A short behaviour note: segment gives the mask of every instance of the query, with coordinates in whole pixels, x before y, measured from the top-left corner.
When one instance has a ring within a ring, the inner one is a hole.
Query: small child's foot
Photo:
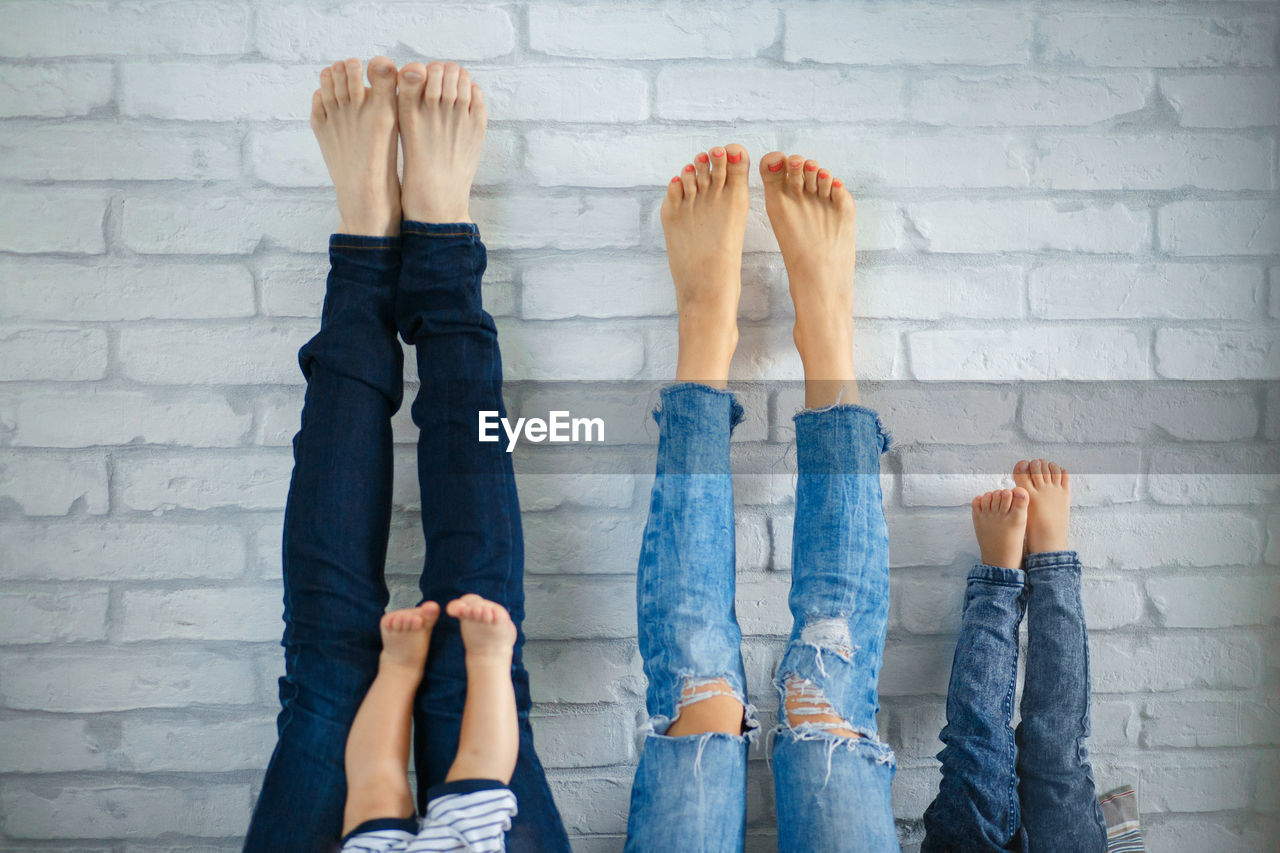
[[[467,594],[448,603],[446,613],[460,621],[460,630],[466,651],[466,659],[469,664],[481,660],[500,660],[509,666],[517,633],[516,628],[506,609],[475,594]]]
[[[432,223],[470,222],[469,201],[471,185],[479,163],[487,122],[487,112],[480,87],[473,83],[468,72],[452,62],[415,63],[408,64],[400,70],[398,109],[404,160],[402,203],[404,219]]]
[[[748,180],[749,161],[744,146],[732,144],[698,154],[669,185],[660,211],[679,314],[679,347],[676,378],[682,381],[696,381],[722,388],[727,384],[729,367],[738,339],[737,315],[741,284],[741,263],[749,201]]]
[[[432,630],[440,614],[439,604],[428,601],[417,607],[390,611],[383,616],[380,623],[383,647],[380,659],[380,672],[388,665],[414,672],[421,675],[426,659]]]
[[[397,155],[396,68],[387,57],[376,57],[369,62],[370,89],[364,86],[361,62],[354,58],[335,63],[321,72],[321,88],[313,93],[311,125],[320,145],[323,157],[336,189],[341,222],[339,233],[370,236],[394,236],[398,234],[401,218]]]
[[[988,492],[974,498],[971,504],[973,522],[983,565],[1016,569],[1020,567],[1023,551],[1023,540],[1026,533],[1029,498],[1028,492],[1023,487]]]
[[[1027,490],[1030,496],[1030,506],[1028,514],[1026,534],[1026,552],[1031,554],[1068,550],[1068,526],[1070,510],[1070,475],[1057,464],[1040,459],[1030,461],[1023,460],[1014,465],[1013,478],[1017,485]]]
[[[855,378],[852,352],[856,209],[853,198],[841,182],[815,161],[774,151],[764,157],[760,163],[767,213],[783,256],[796,313],[794,339],[804,365],[806,384],[806,405],[811,408],[835,402],[841,387],[851,386]],[[841,399],[845,402],[856,402],[856,386],[845,388],[854,393]]]

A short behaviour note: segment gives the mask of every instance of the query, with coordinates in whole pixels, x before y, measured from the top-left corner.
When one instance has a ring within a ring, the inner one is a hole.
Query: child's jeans
[[[955,654],[946,708],[947,722],[941,733],[942,778],[939,793],[924,815],[926,834],[922,851],[987,851],[1026,850],[1083,853],[1106,850],[1106,830],[1084,744],[1089,732],[1089,685],[1087,637],[1080,595],[1080,564],[1074,550],[1027,555],[1023,570],[977,565],[968,576],[960,636]],[[1011,729],[1016,686],[1019,626],[1025,611],[1029,638],[1019,726]]]
[[[402,353],[396,333],[415,346],[421,386],[411,412],[419,429],[418,466],[426,556],[419,585],[424,599],[443,603],[470,591],[505,605],[518,627],[523,617],[523,544],[511,456],[498,444],[477,442],[478,410],[505,411],[501,394],[502,371],[496,330],[480,299],[486,252],[473,223],[445,225],[404,222],[400,238],[335,235],[330,240],[331,266],[319,332],[298,352],[307,387],[300,429],[293,441],[295,466],[288,496],[283,541],[285,675],[280,681],[279,741],[272,756],[245,843],[245,851],[313,853],[338,846],[346,792],[343,755],[350,724],[376,672],[381,645],[379,621],[390,599],[383,579],[391,507],[392,441],[390,419],[402,403]],[[414,752],[421,814],[426,812],[425,793],[443,780],[456,752],[466,687],[464,653],[456,620],[442,616],[433,633],[425,677],[414,706]],[[510,784],[520,808],[506,841],[511,851],[569,851],[567,839],[531,739],[529,680],[521,658],[522,633],[516,645],[512,671],[521,729],[519,761]]]
[[[627,850],[645,853],[741,851],[744,845],[747,752],[758,726],[747,698],[734,601],[735,573],[733,498],[729,460],[730,434],[743,412],[730,393],[691,383],[665,387],[656,416],[660,430],[657,466],[637,578],[639,640],[646,674],[649,727],[632,791]],[[877,689],[888,615],[888,543],[879,476],[879,458],[889,442],[872,410],[846,405],[801,413],[795,417],[798,469],[790,606],[795,623],[775,680],[781,703],[789,689],[829,709],[860,737],[839,737],[829,725],[780,709],[780,725],[771,738],[780,851],[784,853],[898,850],[890,799],[895,757],[876,735]],[[665,735],[670,724],[688,704],[686,690],[705,698],[714,684],[744,704],[744,734]]]

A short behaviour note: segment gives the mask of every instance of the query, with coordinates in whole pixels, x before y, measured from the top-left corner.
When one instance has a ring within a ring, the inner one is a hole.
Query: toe
[[[311,113],[311,120],[314,126],[323,123],[326,117],[326,113],[321,90],[317,89],[313,94]]]
[[[680,177],[677,176],[672,178],[668,184],[664,206],[664,210],[668,209],[669,204],[672,208],[679,203],[683,198],[683,183]]]
[[[472,84],[471,78],[469,72],[465,69],[460,69],[456,85],[456,97],[455,104],[458,109],[463,112],[468,112],[470,107]]]
[[[786,155],[781,152],[775,151],[767,154],[761,159],[759,169],[762,178],[766,186],[777,185],[785,180]]]
[[[346,79],[346,67],[344,62],[335,62],[331,67],[334,94],[337,104],[344,105],[350,103],[350,91]]]
[[[363,102],[365,94],[363,66],[360,60],[355,58],[349,58],[344,62],[349,100],[358,107]]]
[[[787,158],[786,165],[787,185],[789,190],[797,192],[802,190],[804,181],[803,172],[804,158],[798,155],[792,155]]]
[[[695,178],[699,191],[706,191],[710,186],[711,179],[710,170],[710,160],[709,155],[705,152],[701,152],[694,158],[695,168]]]
[[[396,69],[393,61],[384,56],[379,56],[370,60],[368,67],[368,77],[373,93],[373,97],[390,100],[396,94]]]
[[[976,495],[971,502],[971,510],[975,513],[980,512],[982,507],[983,495]]]
[[[402,106],[414,106],[420,102],[427,76],[426,69],[421,63],[415,62],[405,65],[400,71],[398,81],[398,96]]]
[[[470,103],[470,113],[476,120],[482,124],[487,123],[487,111],[481,87],[473,82],[471,86]]]
[[[807,193],[816,193],[817,189],[817,176],[819,169],[819,164],[813,160],[807,160],[804,164],[804,188]]]
[[[816,176],[817,195],[824,200],[829,199],[831,195],[832,179],[831,173],[825,169],[818,169]]]
[[[1029,493],[1023,488],[1017,487],[1011,490],[1013,496],[1012,501],[1012,506],[1016,509],[1020,509],[1028,504],[1030,498]]]
[[[336,109],[338,105],[334,80],[334,74],[332,66],[322,69],[320,76],[321,83],[320,90],[323,103],[327,112],[331,112]]]
[[[1042,487],[1046,484],[1045,475],[1047,470],[1044,460],[1037,459],[1031,461],[1029,466],[1032,484],[1037,488]]]
[[[837,178],[832,180],[831,203],[841,210],[852,213],[855,207],[853,198],[849,192],[844,186],[843,182]]]
[[[461,69],[455,62],[445,62],[443,68],[440,101],[443,106],[449,106],[456,102],[459,77]]]
[[[1013,469],[1013,473],[1015,477],[1024,476],[1028,475],[1030,462],[1027,460],[1019,460],[1015,465]]]
[[[440,101],[442,95],[443,81],[445,70],[444,62],[432,62],[426,66],[426,82],[423,97],[424,102],[434,103]]]
[[[999,491],[999,508],[1001,512],[1008,512],[1012,505],[1013,496],[1012,491],[1008,489]]]
[[[984,512],[991,510],[994,494],[993,492],[986,492],[981,497],[981,510]]]
[[[718,146],[710,150],[711,168],[711,186],[717,189],[723,187],[725,182],[726,154],[725,148]]]
[[[681,179],[683,187],[683,193],[686,200],[691,200],[696,197],[697,191],[696,172],[693,164],[687,164],[682,171],[681,175]]]
[[[1061,470],[1060,466],[1053,462],[1048,462],[1047,467],[1048,471],[1046,475],[1053,485],[1061,485]]]

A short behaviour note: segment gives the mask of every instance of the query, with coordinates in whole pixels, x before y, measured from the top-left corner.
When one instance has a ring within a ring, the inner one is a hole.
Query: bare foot
[[[475,594],[467,594],[448,603],[446,610],[448,615],[460,620],[460,629],[466,652],[466,660],[468,665],[481,660],[499,660],[509,666],[517,634],[515,626],[506,609]]]
[[[741,261],[749,201],[748,180],[749,159],[743,146],[732,144],[700,153],[669,185],[660,211],[679,314],[679,345],[676,379],[699,382],[723,389],[727,384],[729,367],[738,339],[737,314],[741,285]]]
[[[1013,478],[1017,485],[1027,490],[1030,500],[1026,534],[1026,553],[1041,553],[1068,550],[1068,527],[1070,508],[1070,477],[1068,472],[1055,463],[1037,459],[1032,461],[1020,460],[1014,467]]]
[[[354,58],[335,63],[321,72],[321,87],[313,95],[311,125],[320,145],[323,157],[336,189],[341,222],[339,233],[372,236],[394,236],[398,234],[401,219],[399,183],[396,162],[397,119],[396,102],[396,68],[390,59],[379,56],[369,61],[369,78],[372,88],[364,87],[361,62]]]
[[[440,614],[439,604],[428,601],[417,607],[390,611],[383,616],[380,623],[383,647],[380,658],[380,673],[387,666],[415,672],[420,676],[426,659],[432,630]]]
[[[853,282],[855,259],[855,203],[847,188],[815,161],[774,151],[762,158],[760,168],[765,188],[766,210],[783,256],[796,313],[794,339],[804,365],[806,384],[806,408],[817,408],[839,402],[858,403],[852,352],[853,318]]]
[[[992,566],[1016,569],[1020,567],[1023,553],[1023,540],[1026,533],[1029,498],[1028,492],[1021,487],[988,492],[974,498],[971,504],[973,522],[983,564]]]
[[[472,82],[469,73],[452,62],[423,64],[414,62],[401,69],[399,77],[399,123],[404,155],[403,209],[406,220],[434,223],[469,222],[469,198],[471,186],[480,158],[488,115],[480,87]]]

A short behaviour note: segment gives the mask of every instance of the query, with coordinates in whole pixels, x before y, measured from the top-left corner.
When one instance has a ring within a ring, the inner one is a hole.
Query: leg
[[[457,754],[446,777],[446,782],[468,779],[510,780],[517,761],[519,738],[516,704],[511,677],[511,657],[517,629],[504,608],[470,593],[448,604],[447,613],[460,621],[460,630],[466,650],[467,694]]]
[[[888,618],[888,536],[879,477],[879,459],[889,442],[875,413],[858,405],[834,405],[858,399],[852,356],[852,290],[854,263],[854,203],[848,192],[815,162],[774,152],[762,159],[767,211],[784,256],[796,313],[795,339],[806,371],[806,410],[795,416],[798,468],[790,606],[795,623],[777,675],[781,719],[772,751],[780,851],[882,851],[899,849],[889,796],[895,757],[876,735],[877,688]]]
[[[502,367],[495,325],[480,301],[486,253],[476,226],[468,221],[468,199],[487,119],[480,90],[456,64],[411,64],[402,69],[398,105],[405,163],[403,265],[395,311],[402,339],[415,346],[421,387],[410,411],[419,430],[418,467],[426,556],[420,585],[424,600],[450,601],[472,592],[505,608],[518,629],[511,670],[520,722],[520,754],[510,785],[521,805],[506,843],[511,851],[568,851],[568,840],[533,746],[528,714],[531,703],[519,629],[524,614],[522,530],[511,457],[499,444],[477,442],[478,412],[505,412],[502,395]],[[416,700],[414,757],[419,780],[419,809],[426,813],[429,788],[444,781],[458,748],[468,683],[463,642],[456,619],[438,621],[427,660],[427,678]]]
[[[402,354],[395,337],[393,306],[400,263],[399,238],[385,235],[394,212],[386,195],[387,140],[394,141],[394,67],[381,57],[370,62],[371,90],[361,84],[359,61],[339,62],[322,74],[322,88],[315,98],[312,121],[337,187],[342,220],[351,233],[334,234],[330,242],[331,263],[319,332],[299,351],[299,362],[307,383],[301,426],[293,441],[295,466],[288,496],[283,543],[285,677],[280,680],[279,735],[245,841],[246,851],[315,851],[337,841],[346,793],[343,758],[348,728],[376,672],[380,645],[378,623],[388,599],[383,576],[390,512],[392,465],[390,418],[402,399]]]
[[[661,212],[680,315],[680,349],[676,378],[684,381],[664,389],[656,416],[659,426],[658,460],[637,575],[639,642],[648,683],[646,702],[650,723],[633,786],[626,849],[638,853],[653,851],[741,852],[744,843],[747,749],[756,725],[745,697],[745,676],[734,604],[735,568],[733,503],[730,467],[730,435],[743,410],[724,388],[737,335],[736,317],[747,204],[747,157],[741,146],[732,145],[699,155],[670,185]]]
[[[346,745],[345,762],[348,791],[343,823],[343,836],[350,834],[367,821],[387,818],[413,820],[416,811],[407,776],[410,748],[413,698],[422,679],[430,634],[439,615],[439,606],[432,601],[418,607],[387,613],[381,621],[382,650],[378,665],[378,672],[353,721]]]
[[[1018,634],[1025,603],[1025,574],[1019,568],[1028,500],[1026,491],[1019,489],[990,492],[973,499],[973,518],[983,562],[969,572],[961,628],[954,659],[947,701],[947,723],[940,734],[942,775],[939,793],[924,815],[926,835],[921,851],[981,851],[1025,849],[1018,798],[1014,740],[1011,728],[1017,673]]]
[[[1030,842],[1037,850],[1104,851],[1107,845],[1106,830],[1085,745],[1089,732],[1090,689],[1088,665],[1088,641],[1080,595],[1080,563],[1075,551],[1068,550],[1067,529],[1070,500],[1070,477],[1057,464],[1037,460],[1017,464],[1014,479],[1030,493],[1025,562],[1029,594],[1027,616],[1029,638],[1020,723],[1016,732],[1022,813]]]

